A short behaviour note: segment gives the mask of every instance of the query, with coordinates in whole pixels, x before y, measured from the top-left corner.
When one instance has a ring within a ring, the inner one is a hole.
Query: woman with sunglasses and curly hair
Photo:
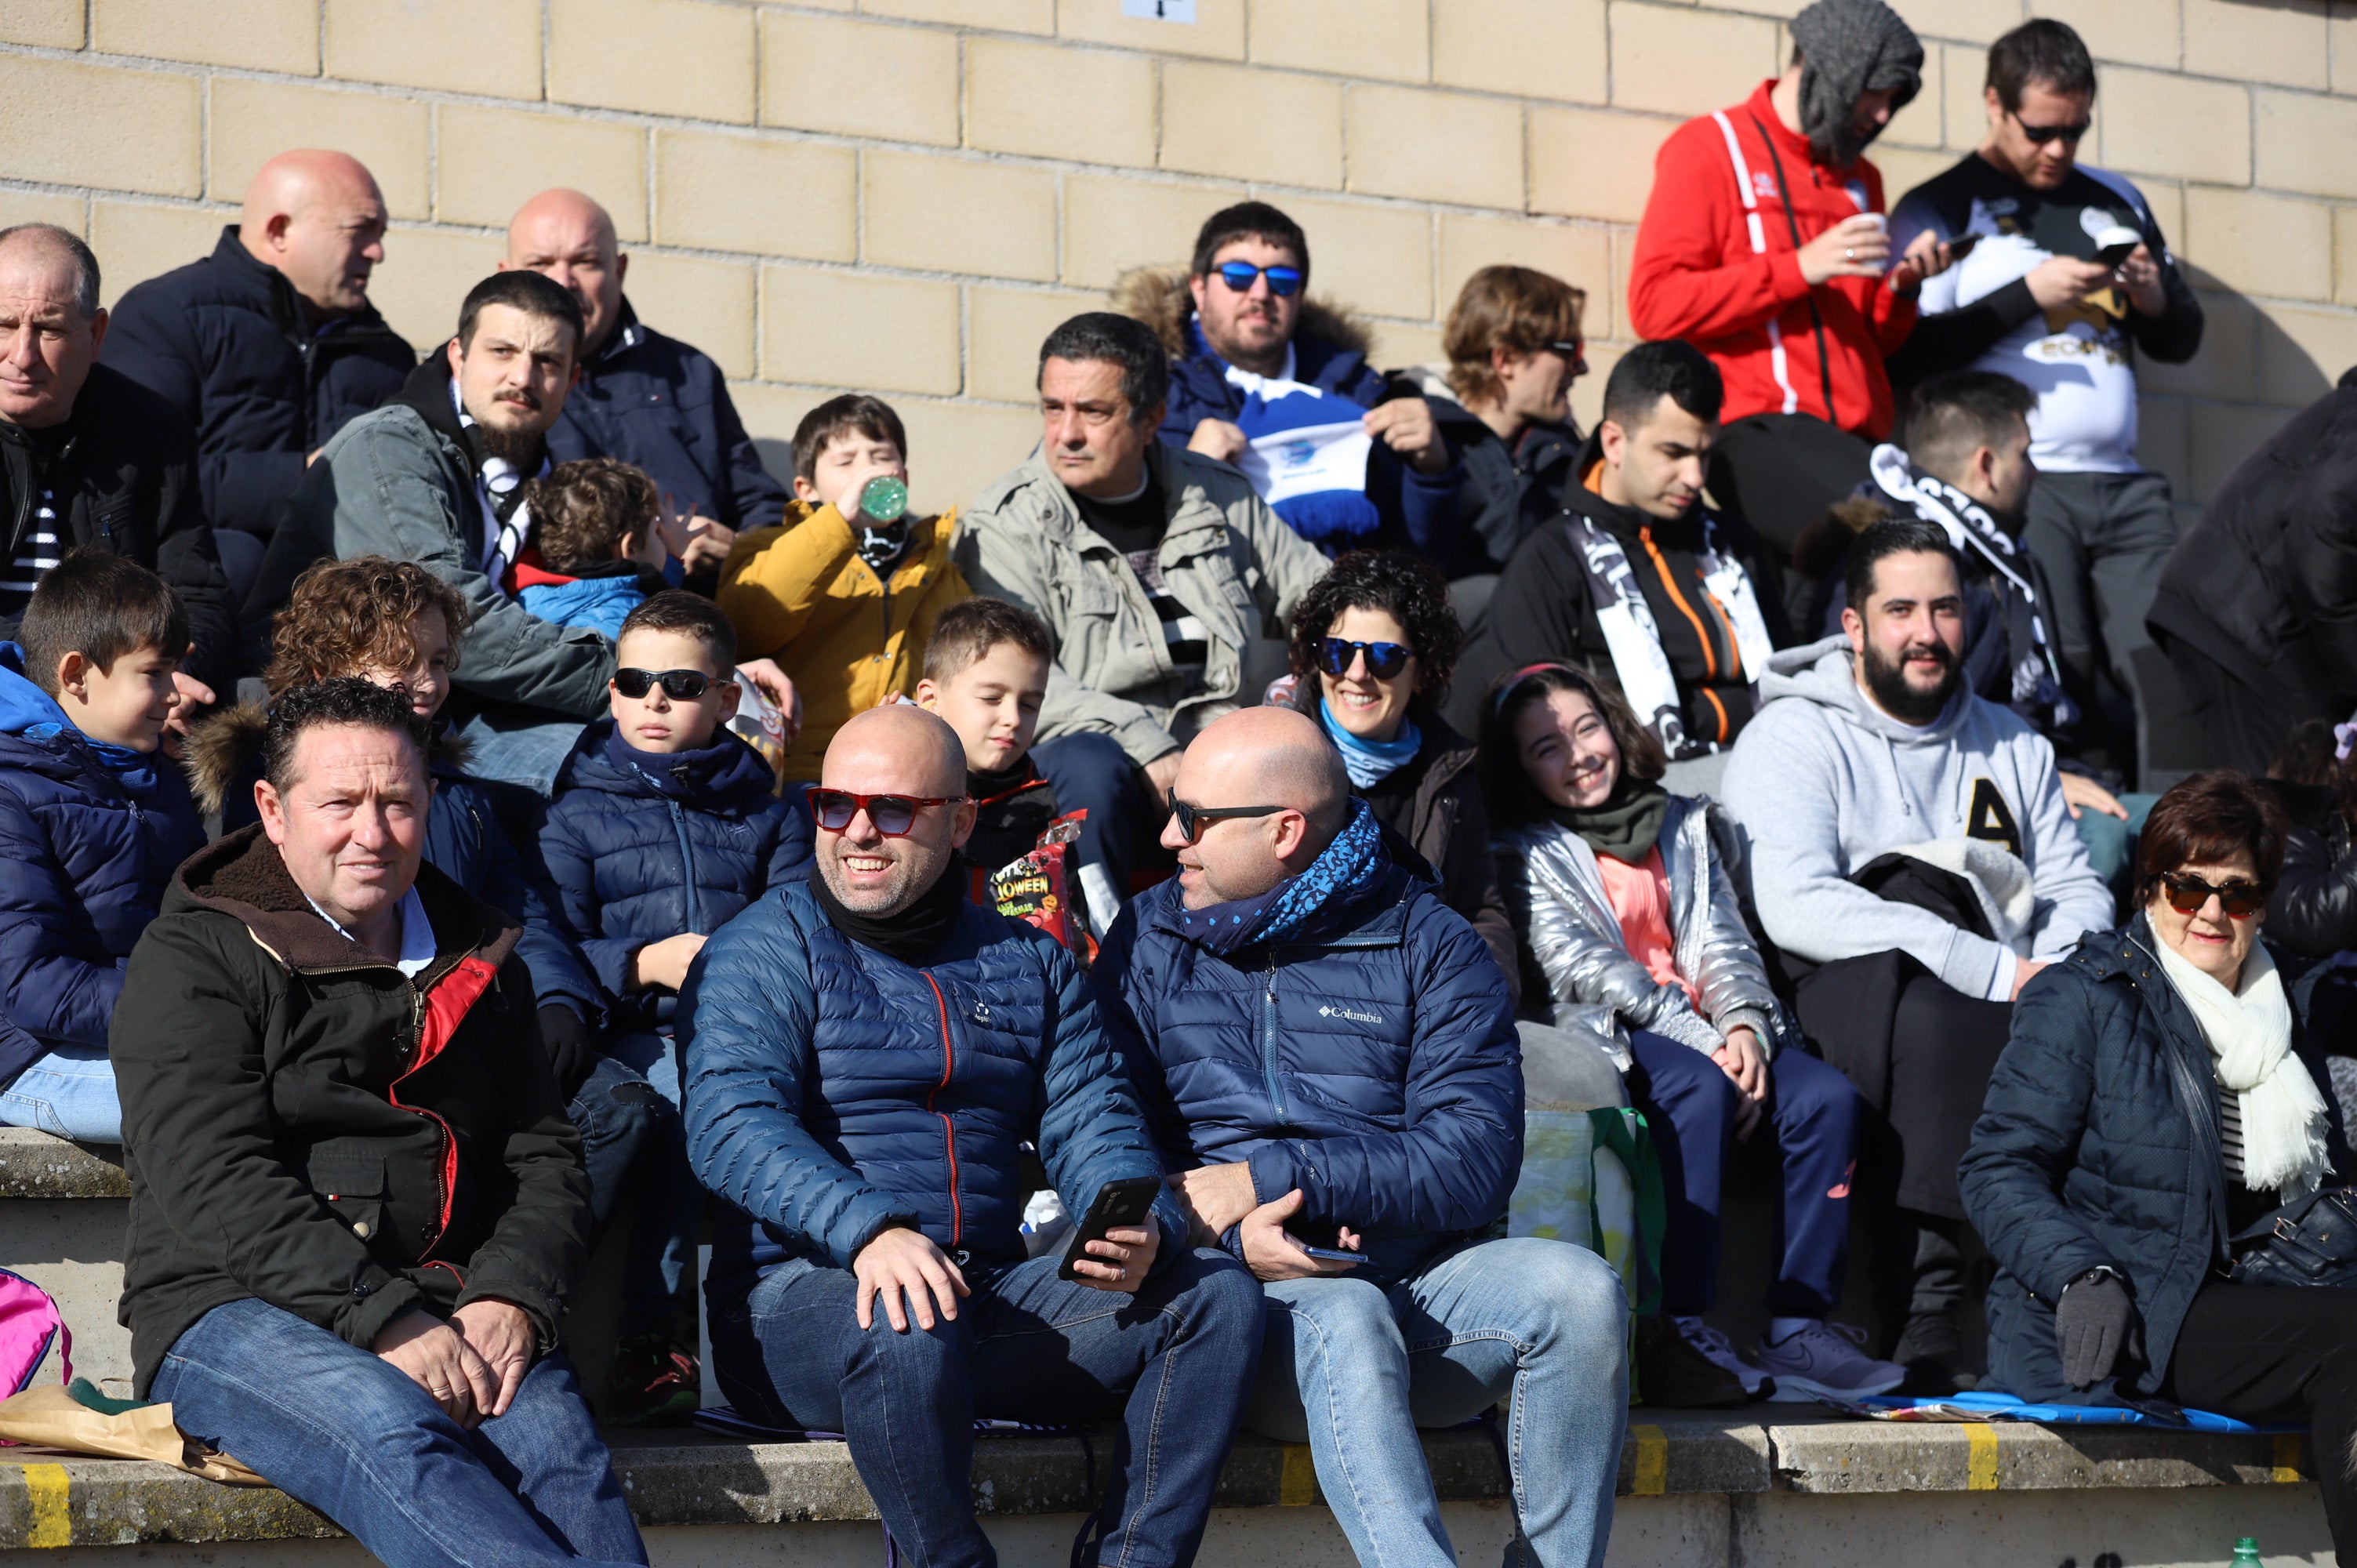
[[[2357,1566],[2357,1488],[2348,1463],[2357,1426],[2357,1289],[2319,1284],[2287,1290],[2268,1264],[2311,1198],[2313,1219],[2346,1230],[2348,1152],[2306,1014],[2319,969],[2260,938],[2282,864],[2287,825],[2273,797],[2241,773],[2221,768],[2181,780],[2153,809],[2138,843],[2138,910],[2124,929],[2090,935],[2024,988],[1959,1176],[1964,1207],[2000,1267],[1987,1298],[1992,1381],[2029,1401],[2185,1406],[2255,1422],[2306,1421],[2338,1563]]]
[[[1860,1100],[1842,1072],[1808,1052],[1774,992],[1736,896],[1737,839],[1731,819],[1709,798],[1674,795],[1663,789],[1663,749],[1621,696],[1581,669],[1550,662],[1502,676],[1486,707],[1480,752],[1508,908],[1524,927],[1559,1028],[1593,1031],[1622,1064],[1632,1100],[1648,1116],[1670,1200],[1662,1255],[1662,1316],[1639,1320],[1636,1348],[1640,1384],[1649,1404],[1723,1406],[1754,1399],[1853,1398],[1889,1391],[1905,1379],[1905,1368],[1867,1357],[1852,1336],[1826,1321],[1842,1295]],[[1774,1144],[1782,1174],[1781,1259],[1765,1303],[1770,1324],[1751,1361],[1702,1317],[1716,1305],[1722,1171],[1734,1140],[1763,1135]]]
[[[1464,639],[1444,580],[1425,560],[1405,550],[1346,553],[1307,591],[1291,621],[1292,703],[1319,722],[1342,755],[1354,794],[1367,800],[1378,822],[1421,856],[1448,906],[1471,922],[1495,955],[1512,993],[1519,991],[1515,937],[1497,885],[1472,745],[1438,714]]]

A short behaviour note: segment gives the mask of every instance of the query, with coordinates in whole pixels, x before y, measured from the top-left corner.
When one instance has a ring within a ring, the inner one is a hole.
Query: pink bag
[[[44,1289],[17,1274],[0,1268],[0,1399],[25,1391],[53,1347],[59,1348],[60,1383],[71,1380],[70,1335],[53,1299]]]

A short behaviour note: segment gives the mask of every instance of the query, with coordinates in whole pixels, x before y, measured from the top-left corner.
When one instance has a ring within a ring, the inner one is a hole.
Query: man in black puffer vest
[[[226,226],[212,254],[133,286],[117,305],[104,362],[171,401],[197,429],[204,510],[212,526],[268,538],[312,456],[348,421],[393,399],[417,359],[410,344],[385,324],[365,293],[374,264],[382,261],[386,205],[367,168],[342,153],[297,149],[265,162],[247,188],[240,224]]]

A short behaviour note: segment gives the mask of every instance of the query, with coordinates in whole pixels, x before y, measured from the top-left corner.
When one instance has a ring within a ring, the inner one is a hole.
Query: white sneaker
[[[1803,1402],[1823,1398],[1847,1400],[1884,1393],[1898,1387],[1907,1377],[1906,1367],[1872,1358],[1864,1353],[1865,1329],[1813,1319],[1781,1341],[1771,1342],[1763,1337],[1756,1354],[1761,1366],[1776,1381],[1778,1391],[1769,1397],[1775,1402]]]
[[[1699,1316],[1679,1316],[1674,1320],[1684,1341],[1704,1358],[1738,1379],[1748,1398],[1774,1397],[1774,1388],[1767,1372],[1741,1359],[1727,1337]]]

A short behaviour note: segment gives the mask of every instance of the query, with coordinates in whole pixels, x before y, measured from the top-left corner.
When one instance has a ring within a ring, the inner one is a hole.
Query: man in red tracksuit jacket
[[[1912,32],[1881,0],[1819,0],[1794,18],[1795,57],[1783,76],[1763,82],[1745,103],[1687,122],[1662,147],[1630,274],[1630,318],[1642,339],[1685,338],[1719,367],[1727,392],[1717,493],[1728,461],[1738,495],[1717,498],[1749,513],[1792,510],[1789,528],[1772,515],[1748,519],[1771,542],[1789,548],[1792,534],[1864,477],[1870,444],[1889,436],[1895,410],[1884,360],[1916,327],[1915,293],[1947,259],[1936,244],[1924,243],[1893,265],[1885,228],[1882,177],[1862,150],[1920,88],[1922,49]]]

